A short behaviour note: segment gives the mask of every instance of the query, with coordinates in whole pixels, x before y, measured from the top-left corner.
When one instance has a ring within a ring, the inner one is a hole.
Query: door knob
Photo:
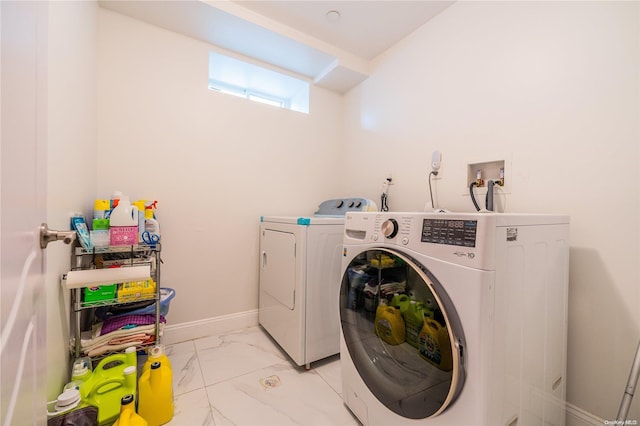
[[[69,244],[75,240],[76,236],[76,231],[60,231],[50,230],[46,223],[42,223],[40,227],[40,246],[42,249],[46,248],[49,242],[61,240],[66,244]]]

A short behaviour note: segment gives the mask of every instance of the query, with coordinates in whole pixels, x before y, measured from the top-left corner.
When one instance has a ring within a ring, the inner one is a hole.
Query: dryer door
[[[349,264],[342,279],[340,298],[340,313],[342,330],[349,355],[363,381],[380,402],[397,414],[407,418],[420,419],[437,416],[455,401],[462,388],[465,376],[463,352],[465,342],[460,321],[453,305],[442,286],[428,270],[406,255],[390,250],[377,249],[360,252]]]
[[[295,308],[296,263],[296,237],[294,233],[278,231],[279,230],[263,229],[260,243],[261,247],[260,272],[260,286],[261,290],[267,292],[281,304],[290,310]]]

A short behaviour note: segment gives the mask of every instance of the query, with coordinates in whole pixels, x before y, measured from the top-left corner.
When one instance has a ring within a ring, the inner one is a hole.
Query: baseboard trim
[[[251,327],[258,325],[258,309],[228,315],[172,325],[168,325],[164,328],[162,342],[166,345],[173,344],[236,330]]]
[[[576,406],[566,402],[566,426],[601,426],[605,424],[605,420]]]

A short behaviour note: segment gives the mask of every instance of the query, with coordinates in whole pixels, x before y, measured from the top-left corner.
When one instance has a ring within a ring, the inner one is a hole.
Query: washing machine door
[[[341,283],[340,304],[341,328],[350,357],[363,381],[380,402],[397,414],[410,419],[422,419],[437,416],[455,401],[463,386],[465,375],[464,349],[465,341],[460,321],[453,305],[439,281],[422,265],[407,255],[392,250],[377,249],[364,251],[355,256],[346,269]]]

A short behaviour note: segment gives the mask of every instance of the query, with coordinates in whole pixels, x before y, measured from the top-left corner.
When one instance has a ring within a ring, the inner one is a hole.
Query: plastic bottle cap
[[[83,364],[82,365],[78,364],[75,364],[73,368],[72,376],[77,377],[77,376],[81,376],[87,373],[89,370],[87,366]]]
[[[80,400],[80,391],[76,388],[66,390],[58,396],[57,401],[56,407],[60,408],[68,406],[77,402]]]
[[[110,200],[97,199],[94,203],[94,209],[97,210],[109,210],[110,206]]]

